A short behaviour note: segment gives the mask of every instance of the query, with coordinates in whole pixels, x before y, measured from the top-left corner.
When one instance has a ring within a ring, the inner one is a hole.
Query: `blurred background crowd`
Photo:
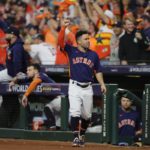
[[[71,21],[70,30],[75,34],[80,29],[88,30],[90,34],[90,49],[97,52],[101,61],[102,65],[109,65],[146,64],[150,63],[150,2],[147,0],[18,0],[1,0],[0,3],[0,63],[1,69],[5,67],[7,48],[14,35],[15,36],[21,38],[24,44],[23,48],[29,55],[31,62],[37,62],[43,65],[67,64],[68,62],[66,55],[61,53],[57,44],[58,35],[61,25],[62,20],[68,17]],[[8,32],[10,33],[9,38],[5,36]]]

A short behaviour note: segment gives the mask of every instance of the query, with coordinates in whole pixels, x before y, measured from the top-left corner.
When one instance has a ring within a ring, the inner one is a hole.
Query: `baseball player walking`
[[[71,128],[73,132],[74,137],[73,144],[72,146],[77,147],[79,146],[84,147],[84,139],[86,130],[90,122],[91,115],[93,104],[93,95],[92,84],[94,75],[95,73],[96,78],[98,81],[101,87],[101,91],[106,94],[106,87],[104,83],[103,76],[101,68],[99,59],[97,54],[89,49],[89,33],[86,31],[79,31],[77,32],[75,38],[74,36],[75,41],[71,41],[74,39],[69,39],[69,44],[65,43],[65,34],[69,31],[68,26],[70,25],[70,21],[69,19],[65,19],[61,28],[60,33],[59,31],[58,43],[61,49],[62,50],[68,54],[70,65],[70,73],[69,90],[68,92],[69,96],[69,100],[70,106],[69,111],[71,118]]]

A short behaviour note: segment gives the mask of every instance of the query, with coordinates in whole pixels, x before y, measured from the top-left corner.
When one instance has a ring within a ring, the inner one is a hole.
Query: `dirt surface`
[[[76,149],[93,150],[127,150],[125,149],[130,150],[150,150],[150,147],[146,146],[140,147],[121,147],[109,145],[102,144],[86,143],[86,146],[83,148],[77,147],[73,147],[71,146],[71,142],[61,142],[55,141],[57,142],[47,141],[38,141],[28,140],[10,139],[0,139],[0,150],[72,150]]]

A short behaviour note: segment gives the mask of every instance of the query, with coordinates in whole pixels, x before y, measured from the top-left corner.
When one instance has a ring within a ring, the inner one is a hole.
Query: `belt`
[[[91,83],[85,84],[83,85],[77,82],[73,81],[72,80],[72,84],[75,84],[80,87],[85,88],[89,86],[90,84],[91,86]]]

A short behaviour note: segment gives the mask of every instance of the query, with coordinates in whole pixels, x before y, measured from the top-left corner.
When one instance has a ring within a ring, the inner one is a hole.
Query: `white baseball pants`
[[[78,82],[79,84],[79,82],[74,81],[70,79],[69,86],[69,92],[68,90],[69,98],[70,107],[69,110],[70,116],[75,117],[80,117],[80,115],[83,119],[87,120],[92,117],[91,116],[93,105],[93,91],[92,86],[90,83],[89,86],[85,87],[84,88],[77,85]],[[80,83],[82,84],[83,84],[85,83]]]

